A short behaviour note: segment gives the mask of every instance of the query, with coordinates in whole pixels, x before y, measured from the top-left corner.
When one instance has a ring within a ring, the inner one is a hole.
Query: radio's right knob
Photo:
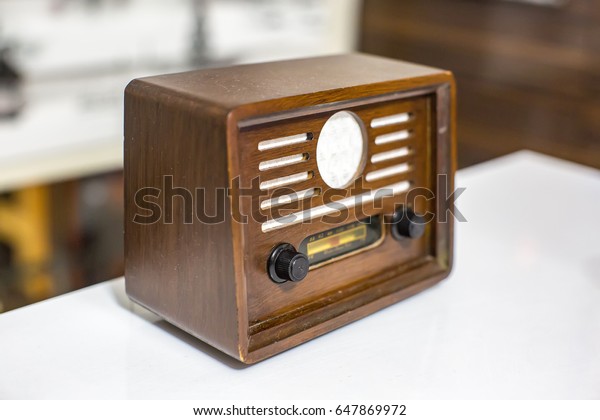
[[[281,283],[288,281],[300,281],[305,278],[309,270],[309,261],[306,255],[297,251],[291,244],[280,244],[273,250],[269,259],[267,268],[270,276],[274,282]]]
[[[399,208],[394,214],[392,221],[392,233],[395,238],[399,240],[406,239],[417,239],[424,235],[425,227],[425,220],[422,216],[415,214],[410,208]]]

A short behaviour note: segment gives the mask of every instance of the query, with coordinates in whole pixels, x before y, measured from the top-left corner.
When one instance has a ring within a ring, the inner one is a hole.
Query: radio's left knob
[[[287,281],[300,281],[305,278],[309,270],[309,263],[308,258],[305,254],[298,252],[291,244],[285,243],[279,245],[273,249],[267,263],[267,270],[271,279],[277,283],[283,283]]]

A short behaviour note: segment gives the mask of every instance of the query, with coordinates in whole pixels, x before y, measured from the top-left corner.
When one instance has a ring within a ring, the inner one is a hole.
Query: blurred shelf
[[[38,184],[45,184],[71,178],[78,178],[97,173],[117,170],[122,167],[122,116],[121,93],[129,78],[129,74],[95,80],[68,81],[47,85],[27,87],[27,103],[22,112],[12,119],[0,121],[0,191],[7,191]]]

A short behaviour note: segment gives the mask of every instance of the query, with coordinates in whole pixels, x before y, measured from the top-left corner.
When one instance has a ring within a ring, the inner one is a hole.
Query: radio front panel
[[[333,104],[299,110],[288,116],[284,113],[256,118],[260,123],[252,126],[252,121],[244,121],[238,135],[241,187],[253,188],[253,197],[241,197],[241,213],[250,216],[243,228],[245,240],[249,243],[243,259],[247,290],[248,316],[252,331],[276,324],[276,319],[284,320],[286,314],[310,309],[320,301],[327,305],[336,299],[342,299],[365,279],[379,278],[383,281],[407,263],[417,264],[433,257],[436,228],[432,223],[420,238],[397,240],[390,233],[390,221],[395,211],[408,202],[407,193],[416,186],[434,190],[436,165],[430,159],[436,153],[431,131],[436,129],[432,114],[435,96],[431,94],[419,94],[400,99],[390,95],[359,100],[351,104]],[[333,188],[324,181],[317,156],[323,130],[329,120],[340,113],[350,113],[364,131],[364,162],[350,185],[344,188]],[[310,260],[316,258],[308,252],[307,241],[320,241],[321,252],[314,264],[311,260],[309,274],[300,282],[274,283],[268,276],[267,261],[273,248],[279,243],[291,243],[297,250],[305,250]],[[435,211],[435,201],[416,200],[414,211],[422,214]],[[327,237],[333,237],[330,249],[324,249]],[[364,221],[373,218],[376,226]],[[377,281],[372,281],[369,287],[377,287]]]

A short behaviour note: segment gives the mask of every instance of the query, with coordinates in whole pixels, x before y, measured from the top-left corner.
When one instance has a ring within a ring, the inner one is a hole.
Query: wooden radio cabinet
[[[455,167],[454,82],[448,71],[366,55],[344,55],[211,69],[132,80],[125,92],[126,289],[129,297],[182,329],[244,363],[254,363],[372,313],[436,283],[449,274],[452,262],[453,225],[446,193],[452,192]]]

